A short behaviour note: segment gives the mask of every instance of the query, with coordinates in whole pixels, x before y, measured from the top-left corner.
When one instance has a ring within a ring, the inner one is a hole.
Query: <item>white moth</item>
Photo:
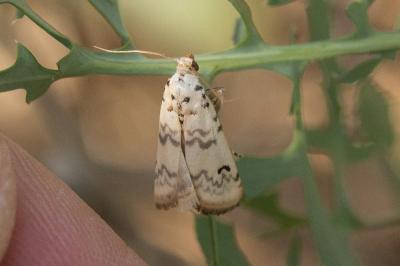
[[[207,88],[200,80],[198,72],[199,68],[193,56],[177,58],[177,67],[176,72],[166,83],[161,105],[159,127],[159,134],[155,175],[155,183],[154,190],[156,207],[160,209],[167,209],[175,207],[181,210],[187,210],[209,214],[221,214],[232,209],[238,205],[243,193],[241,182],[232,152],[228,145],[217,115],[220,103],[215,92]]]
[[[177,207],[181,210],[186,210],[208,214],[222,214],[236,207],[242,198],[243,190],[233,155],[228,145],[216,112],[220,109],[221,101],[218,90],[209,89],[206,85],[201,83],[198,71],[199,67],[192,55],[176,59],[177,63],[176,73],[166,82],[160,111],[159,136],[155,174],[155,183],[154,190],[156,207],[160,209],[167,209]],[[112,53],[136,53],[153,55],[170,58],[162,54],[154,52],[139,50],[123,50],[117,51],[109,50],[95,46],[99,50]]]

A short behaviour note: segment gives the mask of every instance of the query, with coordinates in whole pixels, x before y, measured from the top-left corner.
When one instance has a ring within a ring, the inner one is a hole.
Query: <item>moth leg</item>
[[[233,156],[235,160],[236,161],[242,158],[243,156],[243,154],[238,153],[234,151],[232,151]]]
[[[213,105],[217,113],[219,112],[223,103],[223,94],[224,88],[222,87],[216,87],[214,88],[205,90],[208,97]]]

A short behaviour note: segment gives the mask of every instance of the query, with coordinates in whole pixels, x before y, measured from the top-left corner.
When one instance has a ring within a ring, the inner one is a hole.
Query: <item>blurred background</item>
[[[113,227],[115,231],[151,265],[206,265],[195,235],[192,214],[173,211],[157,211],[153,204],[153,175],[157,142],[159,109],[166,76],[87,76],[58,80],[44,96],[29,105],[25,103],[25,91],[19,90],[0,94],[0,131],[23,147],[67,183]],[[119,0],[124,23],[138,49],[161,52],[171,56],[212,52],[231,48],[233,31],[238,15],[228,1],[222,0],[185,1]],[[262,156],[278,154],[289,144],[294,126],[292,118],[288,115],[291,95],[291,82],[284,77],[268,70],[248,70],[221,74],[214,81],[213,86],[225,87],[225,102],[221,116],[227,138],[233,149],[241,153]],[[346,188],[350,202],[357,215],[366,221],[377,222],[399,216],[400,198],[396,197],[389,172],[378,158],[371,158],[346,168]],[[48,22],[75,42],[87,47],[95,45],[111,49],[119,46],[118,38],[111,28],[87,1],[73,0],[28,0],[29,5]],[[15,22],[15,9],[9,5],[0,5],[0,69],[5,69],[14,63],[16,55],[15,39],[26,46],[46,68],[56,68],[56,64],[68,51],[25,17]],[[284,265],[290,238],[290,231],[267,239],[260,236],[274,224],[241,206],[221,219],[234,223],[239,244],[253,265]],[[248,0],[255,22],[264,39],[271,44],[289,44],[291,30],[295,25],[300,42],[306,42],[308,38],[305,1],[295,1],[291,4],[277,8],[268,7],[265,0]],[[400,261],[400,225],[359,231],[352,235],[352,246],[364,265],[398,265]],[[400,143],[398,139],[400,132],[400,64],[384,60],[373,73],[373,79],[380,87],[389,104],[390,116],[396,135],[396,140],[391,153],[391,163],[396,166],[400,159]],[[322,127],[328,122],[321,85],[322,77],[316,65],[311,64],[307,69],[302,85],[305,122],[308,127]],[[400,0],[378,0],[370,8],[370,20],[376,29],[387,31],[392,29],[400,10]],[[279,185],[280,204],[294,214],[304,215],[303,193],[300,179],[292,178]],[[328,207],[331,203],[332,187],[332,165],[329,158],[322,154],[310,154],[320,190]],[[355,86],[346,86],[342,91],[342,102],[349,134],[357,129],[356,97],[359,89]],[[344,7],[349,1],[332,1],[334,37],[338,37],[351,32],[354,28],[345,16]],[[318,261],[308,232],[306,228],[302,231],[303,245],[302,265],[317,265]],[[357,57],[348,57],[342,59],[349,67],[358,61]]]

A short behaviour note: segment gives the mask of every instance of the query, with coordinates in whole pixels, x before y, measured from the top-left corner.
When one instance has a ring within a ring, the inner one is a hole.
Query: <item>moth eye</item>
[[[175,96],[171,94],[171,99],[174,100],[175,100]]]
[[[183,102],[189,103],[190,101],[190,97],[185,97],[183,100]]]

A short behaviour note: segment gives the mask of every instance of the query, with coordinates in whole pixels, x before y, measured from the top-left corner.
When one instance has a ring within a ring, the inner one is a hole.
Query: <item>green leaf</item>
[[[290,245],[288,254],[287,259],[287,266],[299,266],[301,257],[302,243],[300,237],[296,234],[292,239]]]
[[[57,78],[57,71],[45,68],[40,65],[30,51],[20,44],[17,45],[17,59],[14,65],[7,69],[0,71],[0,92],[9,91],[21,88],[26,89],[26,102],[30,102],[36,99],[45,93],[53,81],[54,82]]]
[[[295,0],[267,0],[268,4],[268,5],[273,6],[279,6],[287,4],[292,2]]]
[[[308,162],[305,162],[305,167],[300,175],[301,175],[303,182],[306,205],[311,229],[314,240],[323,265],[331,266],[344,265],[349,266],[355,264],[355,260],[351,253],[346,231],[339,227],[336,227],[324,207],[315,182],[315,178]],[[304,159],[307,160],[306,153]]]
[[[279,225],[280,229],[287,229],[301,225],[305,223],[305,220],[289,213],[285,211],[279,206],[278,195],[277,193],[272,193],[269,195],[265,195],[265,194],[249,199],[245,201],[245,205],[255,211],[268,217],[272,220]]]
[[[372,58],[374,59],[367,60],[359,64],[345,74],[340,80],[341,82],[346,83],[352,83],[366,78],[375,68],[379,63],[381,60],[381,58]]]
[[[241,46],[253,46],[261,44],[265,44],[264,43],[261,37],[254,24],[249,6],[247,4],[244,0],[229,0],[229,1],[239,13],[241,18],[242,19],[245,26],[247,35],[243,42],[240,43]]]
[[[297,157],[287,154],[283,155],[279,155],[267,158],[245,157],[241,158],[237,163],[241,176],[246,177],[242,179],[246,197],[253,198],[266,191],[273,189],[278,183],[287,178],[295,176],[295,170],[299,167]]]
[[[377,87],[370,82],[366,82],[361,88],[359,99],[359,104],[358,108],[361,125],[361,130],[368,140],[376,144],[381,151],[385,151],[390,147],[394,140],[394,133],[389,114],[389,107],[387,101]]]
[[[72,42],[65,36],[61,33],[56,30],[56,29],[41,18],[38,14],[34,12],[26,2],[25,0],[0,0],[0,5],[6,3],[10,4],[14,6],[19,10],[17,14],[22,15],[20,14],[24,14],[28,17],[41,28],[58,41],[68,48],[72,47]]]
[[[219,266],[245,266],[249,264],[246,258],[236,243],[234,232],[231,226],[216,220],[211,216],[196,216],[196,233],[203,252],[206,258],[208,265]]]
[[[301,76],[299,75],[293,82],[293,92],[297,91],[297,96],[293,98],[292,106],[294,106],[293,111],[296,123],[295,138],[297,138],[297,151],[299,158],[298,164],[302,166],[297,169],[297,175],[301,177],[303,184],[305,200],[310,227],[320,257],[323,265],[333,266],[340,265],[344,265],[349,266],[354,264],[354,260],[351,253],[347,237],[347,231],[335,226],[322,203],[311,166],[308,159],[307,150],[307,144],[306,135],[304,129],[302,115],[300,82]]]
[[[369,35],[372,31],[372,30],[369,23],[368,14],[368,8],[371,2],[364,0],[353,0],[348,6],[346,9],[347,14],[349,18],[357,28],[356,36],[364,37]]]
[[[329,18],[330,20],[329,7],[329,0],[309,0],[308,5],[306,9],[310,31],[310,35],[311,40],[316,41],[322,40],[329,39],[330,35],[330,23]]]
[[[129,33],[127,31],[122,22],[119,9],[118,0],[88,0],[106,20],[110,24],[120,37],[124,48],[133,48],[133,45],[130,39]]]

